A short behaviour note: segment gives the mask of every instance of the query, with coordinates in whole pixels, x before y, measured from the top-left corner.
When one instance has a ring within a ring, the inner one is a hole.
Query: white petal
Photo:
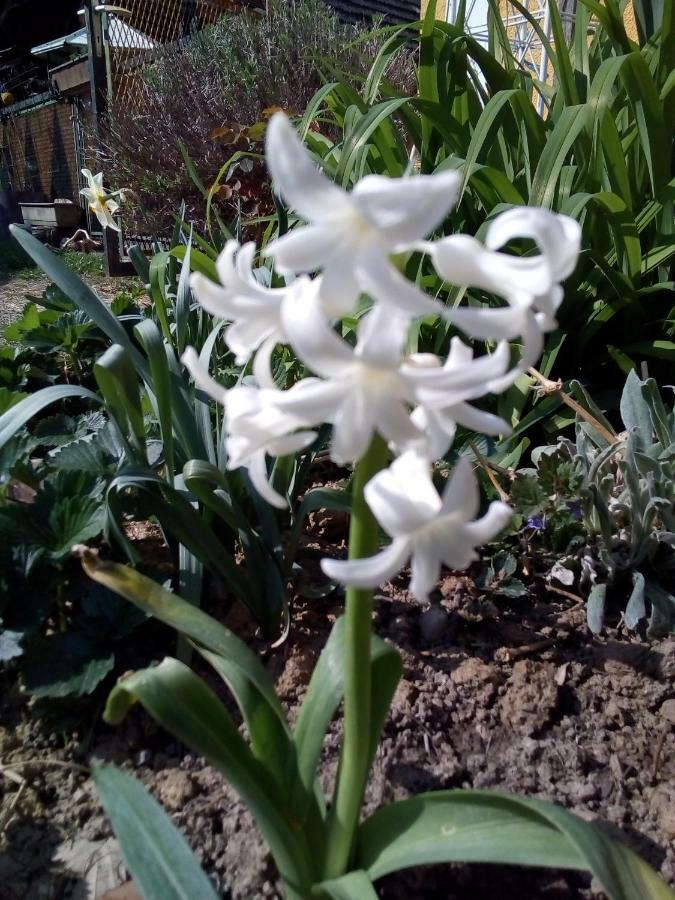
[[[327,422],[332,422],[344,398],[346,386],[340,381],[325,381],[312,377],[303,379],[284,392],[280,392],[277,401],[278,407],[306,425],[312,425]]]
[[[316,438],[316,432],[310,431],[299,431],[281,438],[279,438],[270,443],[267,448],[269,454],[276,457],[292,455],[297,453],[309,446]]]
[[[319,293],[323,311],[330,317],[339,318],[353,311],[361,292],[354,268],[354,252],[348,246],[345,250],[340,246],[337,250],[333,249],[332,255],[327,259],[323,268]]]
[[[283,331],[300,360],[316,373],[327,378],[343,375],[353,362],[353,351],[334,331],[321,310],[316,295],[317,282],[312,282],[305,291],[291,293],[281,307],[281,315]]]
[[[199,304],[210,314],[219,318],[231,319],[231,312],[227,304],[227,293],[223,288],[204,276],[200,273],[193,273],[190,277],[190,286]]]
[[[277,343],[277,336],[270,336],[261,344],[254,358],[252,369],[252,373],[259,387],[264,389],[273,390],[278,390],[272,374],[271,367],[271,358]]]
[[[269,122],[266,137],[266,160],[277,190],[288,204],[308,221],[320,221],[333,220],[348,212],[351,208],[347,195],[321,173],[287,117],[282,113],[276,113]]]
[[[492,249],[500,247],[517,237],[528,237],[536,242],[551,268],[555,280],[562,280],[572,273],[576,265],[581,243],[581,228],[579,223],[569,217],[542,208],[523,206],[519,206],[498,215],[488,226],[485,242],[487,247]]]
[[[339,465],[357,461],[366,453],[373,436],[375,425],[370,407],[363,392],[356,390],[351,390],[346,386],[347,393],[333,417],[333,428],[331,444],[331,458]]]
[[[320,564],[324,573],[333,580],[343,584],[362,588],[375,587],[396,575],[404,565],[409,556],[410,550],[408,539],[398,538],[393,540],[390,546],[384,549],[374,556],[361,559],[343,561],[330,559],[323,559]]]
[[[469,308],[465,307],[448,309],[442,315],[467,334],[473,337],[483,339],[510,340],[522,334],[527,310],[516,306],[512,306],[495,309],[486,306],[482,308]]]
[[[506,436],[510,434],[512,429],[506,421],[500,417],[476,408],[463,402],[441,412],[441,415],[447,415],[451,417],[458,423],[469,430],[488,435],[499,435]]]
[[[376,474],[365,486],[364,495],[369,507],[380,524],[393,538],[412,534],[420,529],[441,510],[441,500],[431,480],[430,466],[427,460],[415,453],[408,451],[397,458],[389,467]]]
[[[277,508],[284,509],[288,506],[284,497],[279,494],[271,485],[268,480],[264,449],[252,456],[248,468],[249,476],[253,485],[262,498],[271,505]]]
[[[244,365],[258,345],[272,336],[281,338],[281,332],[276,323],[265,320],[261,321],[253,317],[249,319],[241,319],[227,327],[224,334],[226,344],[235,355],[237,364]]]
[[[471,463],[466,457],[460,456],[451,475],[444,488],[442,499],[442,509],[444,514],[458,514],[462,521],[473,519],[479,510],[480,502],[480,497],[477,480]]]
[[[552,283],[552,276],[548,259],[541,255],[529,257],[518,257],[490,250],[473,237],[466,235],[453,235],[427,245],[437,272],[446,281],[455,285],[479,288],[509,299],[513,294],[524,293],[539,294],[549,289]]]
[[[420,449],[424,447],[425,441],[425,436],[412,420],[409,410],[402,399],[393,394],[383,394],[373,404],[374,419],[378,431],[384,438],[402,451],[409,449]]]
[[[523,341],[522,356],[516,367],[506,372],[504,376],[491,381],[487,387],[485,392],[500,393],[508,389],[514,381],[539,359],[544,345],[544,336],[537,323],[535,315],[529,310],[524,317],[521,332]]]
[[[385,367],[398,367],[407,339],[411,317],[407,312],[394,308],[388,308],[385,304],[377,303],[373,309],[364,316],[359,323],[358,338],[355,350],[355,356],[370,364]]]
[[[432,459],[440,459],[448,452],[453,443],[457,425],[450,415],[446,415],[443,411],[431,410],[419,405],[410,416],[415,425],[424,431],[427,442],[427,455]]]
[[[198,355],[193,347],[187,347],[182,355],[181,360],[191,375],[197,387],[219,402],[224,405],[228,391],[212,378],[205,367],[200,361]]]
[[[428,296],[397,271],[385,256],[379,256],[373,253],[356,260],[356,275],[363,292],[385,305],[397,307],[412,317],[430,315],[444,315],[446,311],[445,307]]]
[[[435,540],[429,535],[425,535],[415,541],[411,562],[411,572],[410,591],[419,602],[428,602],[430,592],[434,589],[440,580],[441,566],[441,560]]]
[[[381,232],[388,245],[395,252],[426,236],[440,224],[456,201],[461,177],[456,171],[446,171],[428,176],[413,176],[394,179],[376,175],[365,176],[356,186],[351,194],[354,205],[362,217]]]
[[[494,501],[490,505],[485,515],[481,518],[464,526],[464,530],[476,547],[493,540],[509,523],[513,516],[513,510],[506,504],[499,501]]]
[[[335,230],[332,226],[312,225],[299,226],[270,243],[264,251],[266,256],[271,256],[275,262],[275,266],[279,272],[286,273],[312,272],[322,267],[325,262],[334,253],[336,239]]]
[[[419,404],[436,409],[446,409],[468,400],[483,396],[490,391],[493,381],[503,377],[510,359],[510,348],[506,342],[501,342],[493,354],[487,354],[469,362],[453,367],[451,357],[443,368],[421,368],[416,365],[405,364],[401,370],[411,386]]]

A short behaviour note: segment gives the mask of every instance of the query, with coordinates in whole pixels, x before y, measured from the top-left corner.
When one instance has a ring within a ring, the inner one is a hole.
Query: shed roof
[[[150,49],[154,46],[154,42],[141,32],[126,23],[116,16],[110,15],[108,19],[108,36],[109,42],[112,46],[127,49]],[[31,49],[31,54],[35,56],[43,56],[72,47],[87,47],[87,28],[83,27],[71,33],[36,46]]]

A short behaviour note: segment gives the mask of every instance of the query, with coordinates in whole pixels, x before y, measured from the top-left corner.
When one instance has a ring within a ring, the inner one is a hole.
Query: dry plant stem
[[[619,438],[611,432],[601,423],[586,409],[567,393],[563,389],[561,380],[556,382],[549,379],[532,367],[527,370],[540,384],[547,394],[558,394],[563,402],[597,430],[609,444],[614,444],[619,442]]]
[[[373,589],[348,588],[346,592],[346,610],[345,685],[342,750],[330,822],[326,860],[326,878],[335,878],[345,873],[348,869],[369,768],[371,693],[371,664],[370,660],[372,601]],[[354,559],[373,555],[378,549],[378,526],[364,498],[364,488],[367,482],[386,465],[388,453],[385,441],[376,434],[367,453],[357,464],[354,476],[349,541],[349,558]]]
[[[501,501],[506,502],[510,501],[509,495],[502,487],[497,480],[491,465],[481,453],[474,441],[469,441],[469,445],[481,467],[485,472],[488,478],[498,494]]]

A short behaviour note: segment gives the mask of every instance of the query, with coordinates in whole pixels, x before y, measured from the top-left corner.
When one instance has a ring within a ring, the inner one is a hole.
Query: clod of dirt
[[[512,674],[507,685],[507,690],[501,702],[500,716],[503,723],[514,730],[530,736],[539,732],[550,723],[557,707],[559,690],[556,681],[556,666],[548,663],[536,663],[530,660],[520,660],[514,664]]]
[[[675,725],[675,699],[665,700],[660,709],[661,716],[668,722]]]
[[[177,811],[183,808],[190,799],[194,796],[195,790],[194,784],[190,774],[179,769],[170,769],[165,772],[165,779],[159,786],[159,798],[164,807],[171,812]]]

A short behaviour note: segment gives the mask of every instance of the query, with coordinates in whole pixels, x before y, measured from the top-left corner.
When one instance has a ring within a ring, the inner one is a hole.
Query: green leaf
[[[73,631],[69,631],[42,637],[35,637],[27,645],[22,665],[22,675],[25,689],[35,697],[51,697],[80,696],[90,694],[114,667],[114,655],[100,646],[95,641]]]
[[[82,562],[84,570],[92,579],[124,597],[147,613],[191,638],[198,646],[203,647],[221,656],[240,669],[242,675],[254,685],[281,721],[285,723],[285,715],[275,692],[270,676],[256,655],[247,645],[226,628],[206,613],[132,569],[116,563],[102,561],[90,550],[82,549]],[[247,705],[242,701],[243,712]]]
[[[125,861],[144,900],[218,900],[218,895],[200,866],[181,833],[143,785],[131,776],[112,766],[93,765],[92,773],[103,807],[111,822]]]
[[[310,884],[310,865],[303,841],[305,836],[291,827],[285,816],[278,786],[264,762],[255,758],[223,705],[213,692],[183,664],[174,659],[166,658],[158,666],[137,672],[121,680],[110,695],[104,717],[111,724],[117,723],[135,702],[140,702],[160,724],[202,756],[223,774],[251,811],[274,857],[282,877],[290,884]]]
[[[647,635],[650,639],[663,637],[675,631],[675,596],[654,581],[647,581],[645,589],[645,593],[652,606]]]
[[[597,877],[612,900],[671,900],[675,895],[651,868],[629,849],[615,842],[591,824],[554,805],[530,799],[485,791],[456,790],[430,793],[389,805],[377,811],[362,824],[357,837],[356,864],[374,880],[394,871],[413,866],[445,862],[480,862],[537,866],[570,869],[588,869]]]
[[[99,297],[85,284],[50,249],[31,234],[18,226],[14,225],[9,227],[14,238],[67,297],[89,316],[111,342],[119,344],[127,350],[138,368],[145,369],[144,362],[140,354],[133,345],[124,328]]]
[[[138,375],[131,358],[123,346],[114,343],[97,361],[94,367],[94,373],[97,383],[116,422],[123,434],[129,438],[137,456],[136,461],[142,464],[147,462],[146,433],[138,380]]]
[[[31,418],[39,413],[47,406],[60,400],[76,397],[92,400],[99,404],[102,402],[100,396],[87,389],[74,385],[54,385],[42,389],[18,402],[0,416],[0,448],[24,426]]]
[[[377,900],[377,894],[367,873],[362,870],[349,872],[349,873],[337,879],[322,882],[314,886],[313,895],[334,900]]]
[[[177,354],[181,357],[187,344],[190,309],[192,297],[189,281],[191,270],[190,259],[192,247],[192,236],[186,246],[181,268],[177,289],[174,314],[176,329],[175,337]]]
[[[294,734],[294,741],[297,748],[299,778],[307,794],[314,783],[316,770],[326,731],[343,697],[345,673],[344,669],[346,633],[344,616],[336,621],[314,670],[304,701],[299,712]],[[372,690],[371,701],[371,742],[369,756],[373,758],[386,717],[402,671],[402,661],[397,651],[374,634],[371,639]]]
[[[645,580],[643,575],[635,570],[632,574],[633,587],[624,614],[624,620],[627,628],[634,630],[642,619],[646,617],[645,588]]]
[[[204,253],[196,249],[192,248],[189,255],[189,271],[198,272],[217,284],[219,283],[219,279],[214,261]],[[184,244],[174,248],[170,251],[172,256],[182,262],[187,257],[187,248]]]
[[[569,152],[585,126],[589,109],[584,105],[566,107],[548,138],[534,174],[529,200],[530,205],[542,206],[553,209],[560,172]]]
[[[171,391],[171,375],[161,333],[154,322],[150,319],[145,319],[135,327],[134,331],[146,354],[150,368],[150,382],[147,386],[152,392],[155,402],[163,445],[167,476],[167,480],[171,480],[175,474],[174,463],[173,428],[173,409]]]
[[[604,623],[605,608],[607,587],[606,583],[598,583],[593,585],[589,593],[587,600],[587,623],[590,630],[593,634],[599,634],[602,630]]]
[[[649,406],[643,394],[644,384],[632,368],[627,377],[620,400],[620,410],[623,422],[627,430],[632,432],[636,443],[639,448],[645,448],[652,443],[652,424]]]

